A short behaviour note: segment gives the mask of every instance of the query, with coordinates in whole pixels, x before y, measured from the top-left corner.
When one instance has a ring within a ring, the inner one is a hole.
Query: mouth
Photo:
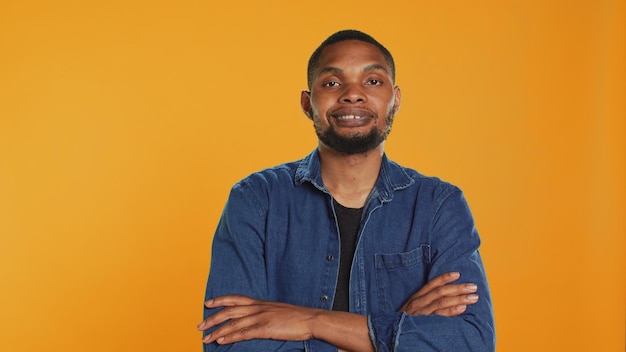
[[[367,110],[363,109],[340,109],[342,110],[332,111],[328,114],[330,118],[336,121],[337,125],[341,126],[350,127],[357,127],[367,125],[371,120],[375,119],[375,114]]]

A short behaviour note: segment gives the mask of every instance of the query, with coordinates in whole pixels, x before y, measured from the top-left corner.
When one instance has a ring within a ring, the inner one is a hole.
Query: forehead
[[[329,45],[322,50],[319,61],[317,73],[322,72],[325,68],[334,67],[344,70],[352,67],[356,69],[359,69],[365,66],[378,65],[383,66],[389,75],[391,71],[390,66],[381,50],[373,44],[357,40],[347,40]]]

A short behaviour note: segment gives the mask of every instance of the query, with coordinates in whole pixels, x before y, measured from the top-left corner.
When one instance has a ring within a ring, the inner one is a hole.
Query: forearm
[[[337,347],[341,350],[350,351],[358,351],[371,352],[375,351],[369,335],[367,317],[352,313],[320,310],[312,322],[312,334],[314,338],[324,341]]]
[[[312,333],[313,337],[338,347],[340,351],[356,352],[376,350],[370,336],[370,323],[380,351],[386,351],[387,346],[397,346],[388,351],[411,351],[415,350],[432,351],[445,350],[443,351],[464,350],[482,352],[491,352],[495,350],[493,325],[486,324],[490,320],[473,314],[455,317],[433,316],[415,316],[398,313],[392,313],[388,315],[370,317],[368,324],[368,317],[351,313],[327,311],[320,311],[312,321]],[[391,331],[394,336],[385,336]]]
[[[375,342],[377,346],[377,351],[393,352],[408,351],[422,351],[426,352],[445,351],[462,351],[491,352],[495,351],[495,339],[493,327],[482,316],[464,315],[453,317],[447,317],[434,315],[426,316],[413,316],[400,313],[386,313],[369,317],[372,328]]]

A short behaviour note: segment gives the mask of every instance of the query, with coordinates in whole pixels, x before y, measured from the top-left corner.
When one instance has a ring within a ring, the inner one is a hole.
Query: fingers
[[[460,277],[460,272],[450,272],[441,275],[427,282],[417,293],[417,295],[421,296],[429,292],[438,287],[443,286],[451,282],[458,280]]]
[[[197,326],[199,330],[204,331],[210,328],[218,325],[230,319],[235,319],[239,318],[244,317],[248,315],[246,307],[234,306],[226,307],[218,312],[208,317]]]
[[[466,310],[467,306],[478,302],[477,287],[474,283],[454,284],[449,284],[460,277],[459,273],[454,272],[441,275],[431,280],[416,293],[409,298],[406,303],[402,306],[401,310],[412,315],[428,315],[433,314],[447,316],[453,316],[461,314]]]
[[[230,319],[234,319],[243,317],[249,315],[253,309],[253,305],[262,301],[255,300],[249,297],[238,295],[231,295],[227,296],[222,296],[211,299],[205,302],[205,306],[208,308],[212,308],[225,307],[207,318],[196,327],[200,330],[203,331],[220,324]]]
[[[478,301],[479,297],[477,294],[470,294],[468,295],[463,295],[459,296],[440,299],[425,308],[427,311],[432,310],[431,315],[454,316],[461,314],[466,311],[468,305],[474,304]]]
[[[408,299],[406,303],[402,306],[401,310],[406,311],[410,308],[408,304],[413,304],[414,309],[416,305],[425,306],[432,302],[432,301],[438,297],[432,297],[446,293],[441,291],[432,293],[433,291],[438,289],[442,291],[441,287],[447,287],[446,285],[456,280],[460,277],[460,273],[456,272],[450,272],[441,275],[429,281],[419,290]],[[426,296],[430,294],[430,297]]]
[[[216,297],[205,302],[205,306],[208,308],[214,308],[226,306],[245,305],[249,305],[253,304],[257,302],[257,300],[246,296],[240,295],[229,295],[225,296]]]
[[[206,345],[215,341],[219,344],[226,344],[235,342],[248,340],[256,338],[257,334],[258,326],[254,320],[244,316],[239,318],[233,318],[221,327],[203,337],[203,341]]]
[[[458,295],[440,296],[434,299],[427,297],[421,297],[409,300],[401,310],[404,311],[408,314],[415,315],[429,315],[434,314],[450,316],[457,315],[465,311],[467,305],[475,304],[478,300],[479,296],[476,294],[456,294]]]

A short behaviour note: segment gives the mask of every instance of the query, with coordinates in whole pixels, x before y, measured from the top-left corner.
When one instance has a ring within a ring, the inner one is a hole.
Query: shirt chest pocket
[[[422,287],[425,283],[425,279],[427,276],[427,268],[424,258],[425,251],[428,251],[428,246],[422,246],[408,252],[383,254],[375,254],[375,275],[378,294],[378,298],[380,309],[384,312],[398,311],[408,298]]]

